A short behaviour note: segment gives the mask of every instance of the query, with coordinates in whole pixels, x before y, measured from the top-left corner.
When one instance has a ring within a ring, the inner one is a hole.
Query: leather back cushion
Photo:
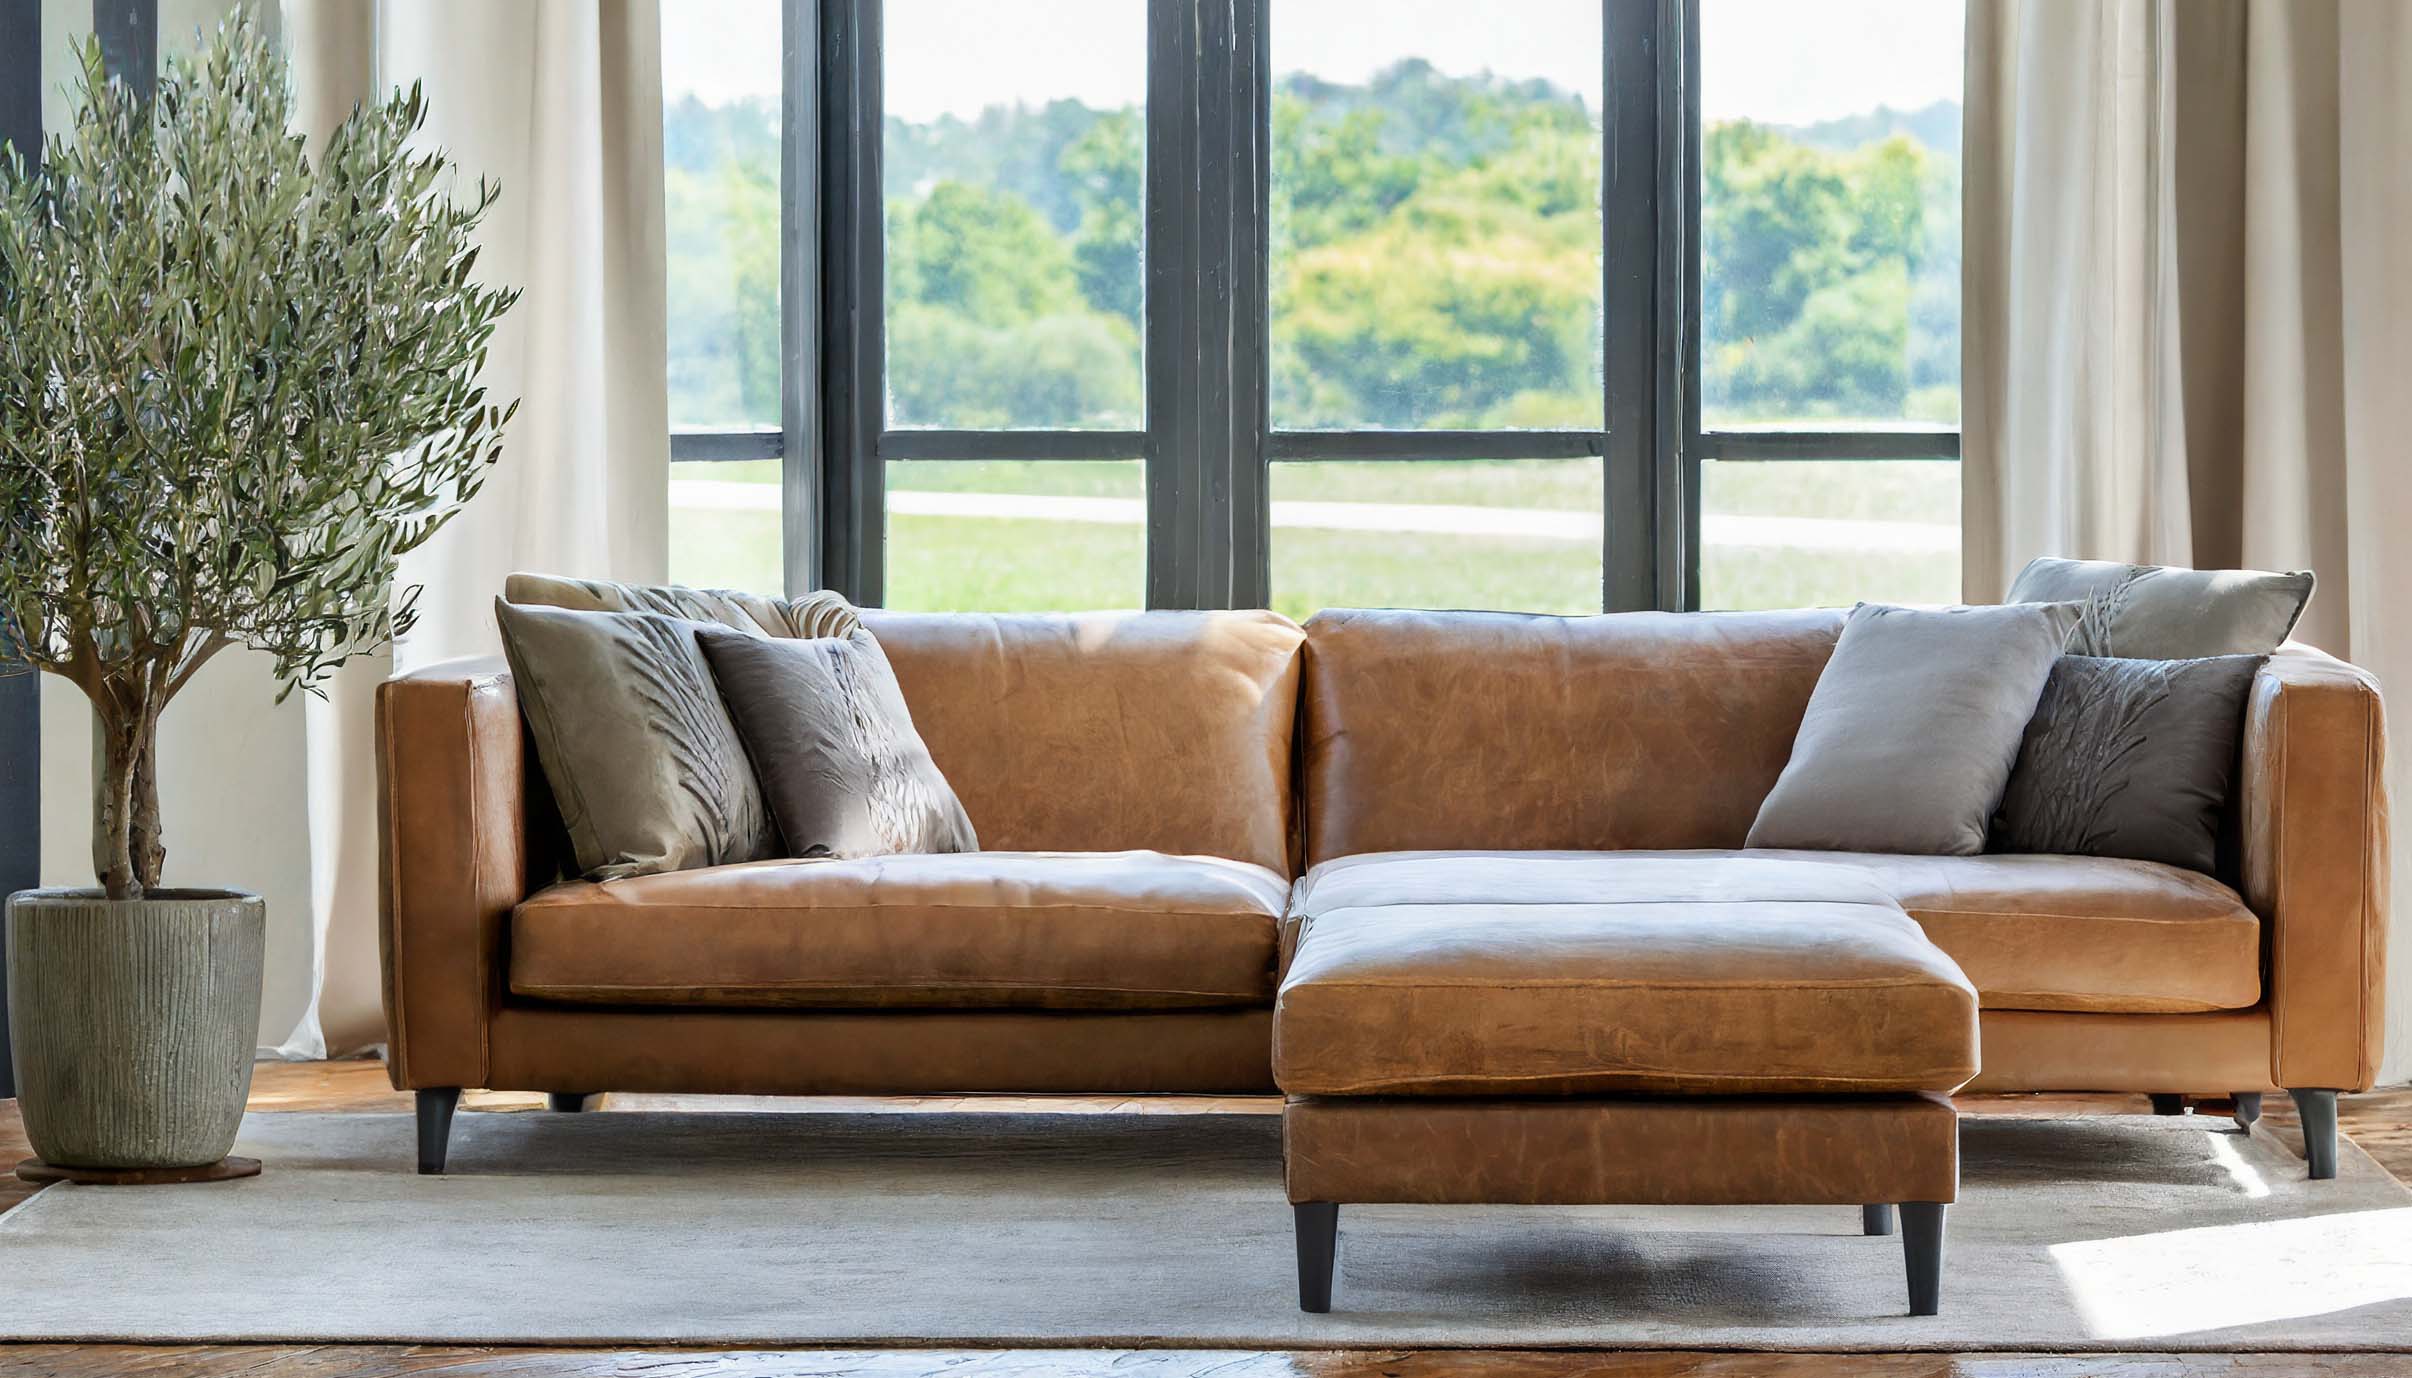
[[[1263,611],[1042,615],[900,613],[865,609],[861,614],[891,661],[921,737],[966,807],[985,850],[1155,851],[1231,858],[1292,875],[1292,755],[1303,633],[1283,616]]]
[[[1294,622],[1267,611],[1058,614],[924,614],[853,608],[832,593],[790,600],[727,591],[621,584],[518,572],[505,584],[507,600],[582,609],[659,611],[776,637],[841,635],[858,615],[885,652],[930,755],[968,813],[983,851],[1154,851],[1230,858],[1294,876],[1293,744],[1304,634]]]
[[[1307,622],[1303,798],[1305,863],[1356,853],[1427,849],[1660,849],[1741,847],[1759,807],[1787,762],[1803,712],[1842,626],[1841,611],[1694,614],[1632,613],[1573,618],[1495,613],[1349,610],[1321,612]]]

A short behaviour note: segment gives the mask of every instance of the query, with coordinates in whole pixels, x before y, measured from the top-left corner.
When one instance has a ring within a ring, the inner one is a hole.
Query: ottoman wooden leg
[[[1894,1233],[1894,1213],[1891,1204],[1863,1205],[1863,1234],[1869,1236],[1886,1236]]]
[[[1905,1202],[1899,1208],[1907,1271],[1911,1316],[1932,1316],[1938,1313],[1941,1276],[1944,1255],[1945,1203]]]
[[[1305,1312],[1319,1314],[1329,1312],[1336,1250],[1337,1202],[1304,1202],[1294,1204],[1294,1215],[1300,1309]]]

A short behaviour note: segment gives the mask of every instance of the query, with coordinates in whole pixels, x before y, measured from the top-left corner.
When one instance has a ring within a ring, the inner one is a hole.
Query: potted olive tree
[[[258,896],[233,889],[165,889],[156,743],[168,705],[215,654],[239,646],[272,655],[281,698],[408,627],[414,590],[396,591],[398,557],[427,540],[480,486],[510,411],[489,402],[476,379],[490,335],[517,294],[474,283],[472,233],[496,197],[488,184],[457,200],[445,157],[409,146],[425,115],[418,90],[358,109],[318,147],[288,133],[292,98],[281,58],[255,24],[238,13],[193,61],[170,61],[150,102],[103,76],[97,44],[84,50],[73,128],[48,142],[37,172],[12,154],[0,177],[0,668],[59,674],[87,698],[94,714],[93,888],[21,891],[7,903],[9,1010],[24,1129],[40,1160],[25,1175],[177,1181],[257,1169],[226,1160],[248,1093],[262,975],[264,912]]]

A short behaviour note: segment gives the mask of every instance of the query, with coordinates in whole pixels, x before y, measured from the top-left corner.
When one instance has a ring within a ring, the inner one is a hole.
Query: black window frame
[[[1264,607],[1271,603],[1270,465],[1281,461],[1599,458],[1603,466],[1601,610],[1686,610],[1700,607],[1702,466],[1706,461],[1959,460],[1956,427],[1703,429],[1699,393],[1700,209],[1699,0],[1603,0],[1603,425],[1575,430],[1274,430],[1268,416],[1270,8],[1283,0],[1133,0],[1147,5],[1145,424],[1141,430],[962,430],[890,427],[885,416],[881,69],[883,0],[783,0],[784,87],[781,173],[782,425],[779,430],[673,433],[674,462],[781,458],[784,580],[790,594],[828,586],[867,606],[884,601],[886,463],[977,459],[1144,460],[1148,608]]]

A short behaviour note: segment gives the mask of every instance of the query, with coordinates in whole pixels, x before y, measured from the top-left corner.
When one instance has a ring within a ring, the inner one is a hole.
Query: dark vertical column
[[[1675,549],[1680,573],[1680,610],[1698,609],[1701,601],[1702,506],[1699,359],[1701,281],[1700,204],[1700,36],[1698,0],[1661,0],[1660,91],[1662,274],[1667,273],[1666,244],[1672,242],[1677,298],[1662,325],[1661,369],[1663,401],[1672,387],[1674,408],[1661,414],[1661,541]],[[1679,490],[1680,502],[1668,506],[1664,494],[1670,483]],[[1662,549],[1661,570],[1669,566]]]
[[[1233,267],[1230,354],[1233,432],[1229,513],[1229,607],[1262,607],[1270,605],[1269,348],[1271,74],[1268,0],[1240,0],[1235,4],[1231,87],[1236,103],[1230,119],[1236,213],[1229,226]]]
[[[1269,133],[1266,10],[1263,0],[1152,0],[1149,13],[1147,274],[1148,404],[1148,602],[1151,607],[1208,608],[1263,605],[1268,595],[1265,318]]]
[[[1621,0],[1602,0],[1604,37],[1603,244],[1605,472],[1603,602],[1607,611],[1647,610],[1671,605],[1673,590],[1663,592],[1658,559],[1659,315],[1662,304],[1659,211],[1662,189],[1659,85],[1661,29],[1656,6]]]
[[[884,312],[880,0],[827,0],[822,16],[821,123],[820,135],[823,313],[822,576],[826,584],[859,604],[877,605],[884,596],[884,477],[877,445],[884,423]]]
[[[785,593],[794,598],[821,586],[825,577],[820,513],[825,489],[821,429],[820,320],[821,262],[820,111],[821,0],[787,0],[783,12],[780,262],[782,373],[782,540]]]
[[[33,887],[39,882],[40,822],[39,732],[39,682],[36,674],[22,669],[0,674],[0,894]],[[30,167],[39,166],[41,137],[40,0],[0,0],[0,142],[12,146]],[[14,1096],[13,1065],[7,1017],[5,941],[0,941],[0,1099]]]
[[[1196,442],[1195,305],[1197,206],[1197,6],[1190,0],[1150,0],[1148,15],[1144,253],[1146,452],[1146,606],[1157,609],[1199,607],[1194,526],[1186,519],[1199,499],[1200,463]]]
[[[141,98],[148,99],[155,90],[158,65],[158,20],[157,0],[93,0],[93,30],[102,47],[104,67],[111,77],[125,81]]]

